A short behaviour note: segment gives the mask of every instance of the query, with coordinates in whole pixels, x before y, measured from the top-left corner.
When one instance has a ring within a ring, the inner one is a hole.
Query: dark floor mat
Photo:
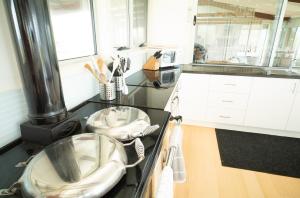
[[[217,139],[222,165],[231,167],[251,170],[293,177],[300,178],[300,138],[294,138],[252,133],[226,130],[220,129],[216,129]]]

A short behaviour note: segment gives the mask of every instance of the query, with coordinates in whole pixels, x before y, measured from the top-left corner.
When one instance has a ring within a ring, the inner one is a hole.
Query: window
[[[130,46],[129,35],[129,20],[128,11],[129,9],[128,0],[110,0],[110,15],[111,31],[112,38],[111,43],[112,41],[112,46],[116,48],[121,47],[128,47]]]
[[[111,14],[109,22],[112,24],[110,30],[112,36],[111,40],[114,48],[125,47],[129,48],[132,47],[137,47],[142,44],[146,42],[147,32],[146,34],[147,28],[146,30],[147,24],[147,10],[148,0],[110,0],[110,12]]]
[[[194,52],[194,63],[219,64],[233,64],[259,66],[268,66],[270,58],[277,25],[278,25],[277,10],[282,5],[275,0],[260,1],[256,0],[250,2],[246,0],[230,0],[226,1],[218,0],[198,0],[198,9]]]
[[[281,34],[279,43],[278,47],[276,51],[276,55],[274,61],[273,66],[278,67],[300,67],[300,3],[292,2],[287,2],[287,4],[284,16],[284,20],[281,29]]]
[[[97,34],[99,47],[106,50],[112,48],[127,47],[125,48],[137,47],[146,42],[147,34],[147,14],[148,0],[115,0],[96,2],[92,0],[48,0],[53,32],[56,46],[57,55],[59,60],[63,60],[93,55],[97,53],[96,40],[96,26],[99,31]],[[97,4],[94,11],[93,2]],[[99,18],[94,18],[95,15]]]
[[[51,18],[56,47],[57,55],[59,60],[69,59],[73,58],[86,56],[93,55],[96,53],[93,23],[92,5],[92,1],[88,0],[48,0]]]
[[[147,36],[147,7],[148,1],[146,0],[133,0],[133,25],[132,34],[133,46],[138,46],[146,42]]]

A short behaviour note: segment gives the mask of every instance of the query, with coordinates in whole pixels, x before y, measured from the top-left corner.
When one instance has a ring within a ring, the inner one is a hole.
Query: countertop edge
[[[299,75],[295,74],[290,75],[278,74],[262,74],[242,72],[236,72],[222,71],[223,69],[232,68],[234,67],[226,66],[212,66],[213,67],[217,68],[218,67],[219,71],[205,71],[205,69],[203,68],[211,69],[211,66],[199,66],[194,66],[191,64],[184,64],[180,67],[182,68],[182,73],[200,74],[221,75],[237,76],[254,77],[276,78],[289,79],[300,79],[300,73]],[[243,67],[240,69],[261,69],[259,68]],[[238,69],[240,67],[235,67],[235,69]],[[200,68],[202,68],[202,71],[199,71]]]
[[[150,170],[148,174],[144,180],[143,185],[138,188],[135,197],[138,198],[143,197],[146,190],[148,186],[147,187],[150,178],[152,174],[154,169],[160,152],[162,147],[164,136],[165,138],[166,131],[169,124],[170,116],[171,118],[171,114],[172,113],[168,112],[168,115],[165,121],[163,122],[165,123],[163,127],[162,125],[163,132],[160,135],[159,140],[157,140],[155,147],[154,156],[151,156],[151,162],[150,166],[148,170]]]

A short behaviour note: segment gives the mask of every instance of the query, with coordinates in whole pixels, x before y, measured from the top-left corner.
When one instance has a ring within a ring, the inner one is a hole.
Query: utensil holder
[[[101,83],[99,84],[100,90],[100,99],[102,100],[106,100],[110,101],[116,99],[116,87],[115,82],[110,82],[106,84]]]
[[[123,76],[115,76],[114,78],[116,89],[116,91],[122,91],[123,89],[123,85],[124,87],[123,82]]]

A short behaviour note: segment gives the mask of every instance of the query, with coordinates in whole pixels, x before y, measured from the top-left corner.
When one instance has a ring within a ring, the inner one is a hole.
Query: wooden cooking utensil
[[[99,81],[100,81],[100,80],[96,73],[92,68],[90,64],[85,64],[84,67],[88,70],[89,70],[92,75]]]
[[[108,81],[106,75],[102,73],[100,73],[100,80],[103,84],[107,84]]]
[[[105,74],[106,74],[107,70],[107,66],[105,64],[104,60],[102,58],[98,58],[97,61],[97,65],[100,72],[100,73]]]

